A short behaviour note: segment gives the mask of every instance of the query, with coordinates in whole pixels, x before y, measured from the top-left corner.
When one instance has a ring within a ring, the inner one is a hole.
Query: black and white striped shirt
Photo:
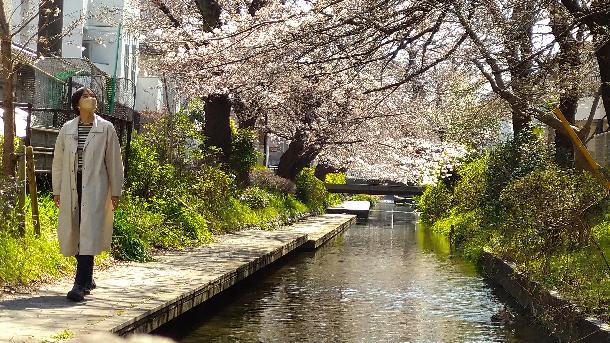
[[[79,173],[82,169],[83,155],[83,150],[85,143],[87,137],[92,127],[92,123],[86,124],[79,122],[78,127],[78,143],[77,147],[78,161],[78,169]]]

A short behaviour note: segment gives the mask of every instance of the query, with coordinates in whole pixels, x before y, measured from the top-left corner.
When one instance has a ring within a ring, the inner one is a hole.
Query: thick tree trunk
[[[15,128],[14,113],[13,74],[11,41],[3,38],[0,44],[0,56],[2,66],[3,88],[3,102],[4,140],[2,154],[3,172],[5,176],[15,176],[15,161],[14,150]]]
[[[569,26],[569,14],[562,6],[555,2],[549,4],[549,9],[551,16],[551,26],[552,32],[558,43],[560,50],[558,56],[559,68],[569,74],[573,71],[576,71],[582,64],[581,54],[582,48],[582,44],[579,40],[579,34],[572,33]],[[562,87],[559,104],[560,109],[570,124],[575,124],[578,102],[581,92],[581,84],[575,80],[568,79]],[[574,147],[569,137],[561,131],[555,129],[555,141],[556,159],[557,163],[565,167],[570,167],[574,165]]]
[[[532,74],[533,68],[533,62],[527,58],[532,54],[533,48],[532,43],[532,39],[534,20],[533,4],[529,2],[517,2],[513,10],[511,17],[511,29],[507,33],[509,38],[506,44],[508,54],[507,58],[511,67],[511,76],[513,92],[521,99],[522,104],[518,104],[517,108],[513,108],[512,118],[513,132],[516,137],[529,127],[531,120],[531,115],[525,110],[532,102],[532,94],[530,81],[529,79]]]
[[[228,95],[222,94],[212,94],[205,98],[205,120],[204,133],[207,138],[206,144],[209,146],[214,146],[220,148],[222,151],[221,162],[228,163],[231,150],[231,136],[230,119],[231,103]]]
[[[204,21],[204,29],[207,31],[211,31],[215,28],[220,27],[220,20],[219,20],[222,10],[220,4],[215,0],[195,0],[195,3]]]
[[[566,167],[572,167],[574,164],[574,147],[569,137],[556,129],[555,131],[555,146],[556,160],[559,165]],[[560,103],[559,107],[569,123],[574,124],[575,120],[578,102],[578,97],[574,96],[562,96],[560,99]]]
[[[526,130],[529,126],[529,124],[531,121],[531,117],[523,112],[521,111],[513,111],[512,116],[513,135],[516,137]]]
[[[318,151],[305,146],[303,140],[298,136],[292,140],[287,150],[281,157],[276,174],[280,176],[294,181],[299,172],[304,168],[309,166],[317,156]]]

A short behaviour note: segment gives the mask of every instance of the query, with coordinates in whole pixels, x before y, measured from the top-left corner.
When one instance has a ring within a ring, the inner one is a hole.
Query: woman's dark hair
[[[78,108],[78,104],[84,92],[88,90],[96,96],[94,92],[90,89],[86,87],[81,87],[72,94],[71,99],[71,105],[73,110],[77,117],[81,114],[80,113]]]

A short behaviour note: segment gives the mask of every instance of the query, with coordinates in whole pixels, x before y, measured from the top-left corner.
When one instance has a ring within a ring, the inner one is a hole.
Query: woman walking
[[[77,116],[63,125],[56,140],[52,168],[52,185],[55,204],[59,207],[58,226],[58,236],[62,254],[66,256],[75,256],[77,260],[77,267],[74,285],[66,296],[71,301],[83,301],[86,294],[96,287],[93,277],[94,256],[111,248],[113,221],[113,212],[117,205],[122,191],[123,181],[123,168],[119,141],[113,125],[96,114],[97,100],[94,92],[86,88],[81,88],[72,95],[71,102],[72,107]]]

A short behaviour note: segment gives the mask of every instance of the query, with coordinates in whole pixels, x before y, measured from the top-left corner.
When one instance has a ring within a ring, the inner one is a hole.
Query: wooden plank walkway
[[[98,287],[81,303],[71,303],[66,298],[66,293],[71,288],[72,280],[66,280],[47,286],[33,294],[4,298],[0,302],[0,342],[54,342],[59,333],[70,333],[73,342],[90,333],[104,331],[122,335],[138,332],[149,332],[226,289],[300,247],[317,247],[355,222],[355,216],[349,215],[326,214],[322,216],[312,217],[287,227],[272,231],[250,230],[219,236],[216,243],[183,252],[172,252],[156,257],[156,261],[147,263],[128,263],[95,273]]]

